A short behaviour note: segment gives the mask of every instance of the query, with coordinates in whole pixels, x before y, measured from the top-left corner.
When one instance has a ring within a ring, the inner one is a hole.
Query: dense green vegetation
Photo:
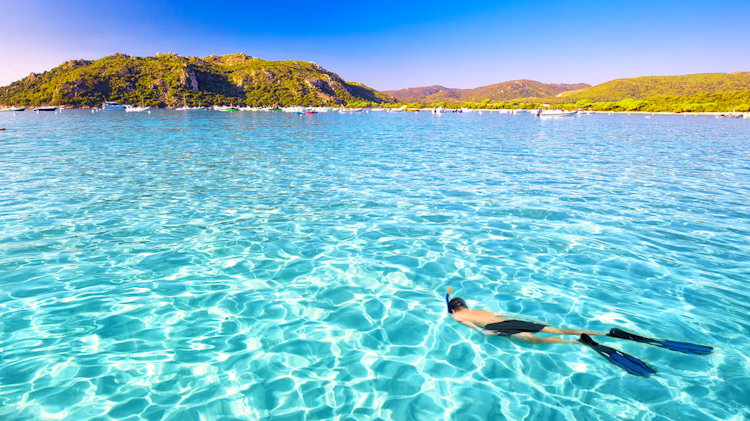
[[[620,101],[604,102],[594,102],[587,100],[580,100],[573,104],[562,104],[558,106],[565,108],[591,109],[597,111],[630,111],[653,112],[725,112],[729,111],[744,112],[750,111],[750,90],[738,91],[704,94],[677,96],[662,95],[640,99],[625,99]]]
[[[642,99],[658,97],[678,97],[726,92],[750,90],[750,72],[737,72],[733,73],[710,73],[675,76],[651,76],[626,79],[617,79],[584,89],[565,92],[558,96],[566,103],[573,103],[583,99],[595,102],[609,102],[620,101],[624,99]]]
[[[31,75],[6,87],[0,88],[0,105],[25,105],[29,106],[50,105],[77,107],[99,107],[104,100],[156,107],[227,105],[308,105],[352,105],[392,103],[395,99],[361,84],[344,82],[338,75],[312,63],[297,61],[267,61],[241,54],[222,56],[210,56],[205,58],[185,57],[170,53],[149,57],[135,57],[117,54],[94,61],[80,60],[69,61],[47,72]]]

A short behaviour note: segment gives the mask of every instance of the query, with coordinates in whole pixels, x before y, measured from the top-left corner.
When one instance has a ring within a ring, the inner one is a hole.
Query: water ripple
[[[573,119],[541,120],[522,115],[322,114],[312,117],[270,113],[185,113],[161,111],[139,116],[65,111],[60,114],[2,113],[0,121],[0,195],[0,416],[4,419],[398,419],[740,419],[747,414],[750,379],[747,276],[750,250],[750,128],[746,122],[675,116],[582,116]],[[557,325],[602,330],[617,326],[647,334],[711,344],[717,349],[710,357],[685,356],[633,343],[616,343],[620,348],[652,363],[660,372],[648,381],[628,376],[588,350],[562,345],[538,346],[476,334],[447,319],[442,295],[450,284],[468,303]]]

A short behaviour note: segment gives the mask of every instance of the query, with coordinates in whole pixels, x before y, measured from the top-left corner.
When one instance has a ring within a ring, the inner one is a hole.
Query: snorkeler
[[[651,339],[632,334],[616,328],[611,329],[609,333],[605,333],[573,329],[564,329],[552,327],[540,323],[504,318],[500,315],[485,310],[475,309],[469,309],[464,300],[458,297],[450,299],[450,287],[446,299],[448,310],[453,319],[465,325],[486,335],[507,336],[520,339],[527,342],[536,344],[555,343],[580,343],[590,347],[606,359],[631,374],[646,377],[657,372],[644,362],[638,359],[613,348],[600,344],[592,339],[591,335],[606,336],[634,341],[653,345],[675,351],[691,354],[703,355],[711,353],[713,347],[682,342]],[[561,335],[580,335],[578,340],[569,340],[557,337],[540,337],[534,334],[540,332]]]

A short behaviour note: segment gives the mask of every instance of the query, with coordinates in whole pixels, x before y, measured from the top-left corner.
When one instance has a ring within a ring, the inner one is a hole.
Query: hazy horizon
[[[469,7],[459,7],[451,2],[427,2],[360,4],[343,3],[346,7],[299,4],[294,6],[213,4],[209,10],[196,1],[131,2],[124,10],[119,5],[85,0],[74,0],[62,5],[33,0],[5,5],[6,12],[0,18],[0,37],[13,41],[0,44],[0,87],[34,73],[47,71],[70,59],[95,60],[118,52],[138,56],[152,56],[159,52],[173,52],[185,56],[223,55],[241,52],[267,60],[299,60],[313,62],[340,75],[344,79],[363,83],[380,91],[437,85],[464,90],[512,80],[528,79],[546,83],[586,83],[594,85],[615,79],[645,76],[668,76],[701,73],[727,73],[750,70],[750,55],[737,53],[736,41],[747,38],[746,22],[750,19],[750,2],[728,1],[719,8],[700,2],[630,2],[626,4],[568,4],[563,8],[553,2],[475,2]]]

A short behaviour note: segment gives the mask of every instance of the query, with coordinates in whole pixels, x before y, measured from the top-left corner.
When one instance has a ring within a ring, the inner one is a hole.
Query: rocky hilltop
[[[528,98],[541,98],[555,96],[563,92],[582,89],[591,86],[585,83],[573,84],[559,84],[543,83],[531,80],[515,80],[469,89],[457,89],[447,88],[439,85],[390,91],[384,92],[404,102],[434,103],[439,102],[461,102],[472,101],[479,102],[487,99],[491,101],[499,101],[520,100]]]
[[[117,54],[97,60],[72,60],[41,74],[33,74],[0,89],[0,105],[50,105],[74,107],[97,107],[105,100],[156,107],[199,106],[232,104],[257,106],[268,105],[362,105],[397,102],[394,98],[359,83],[347,82],[336,74],[313,63],[298,61],[268,61],[240,53],[236,54],[201,58],[185,57],[172,53],[147,57],[139,57]]]

